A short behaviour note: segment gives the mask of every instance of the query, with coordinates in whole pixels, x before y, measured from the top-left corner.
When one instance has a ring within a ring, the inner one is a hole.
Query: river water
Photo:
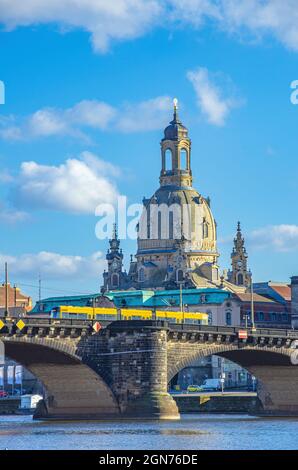
[[[143,450],[178,449],[195,449],[200,450],[223,449],[227,450],[244,449],[298,449],[298,419],[278,419],[260,418],[243,415],[223,415],[207,414],[203,415],[185,414],[180,421],[153,422],[50,422],[33,422],[31,416],[0,416],[0,449],[38,450],[58,449],[69,450],[80,449],[84,450],[139,449]]]

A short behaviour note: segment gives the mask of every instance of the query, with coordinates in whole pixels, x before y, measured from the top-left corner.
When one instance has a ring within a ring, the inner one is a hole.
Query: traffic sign
[[[0,330],[2,330],[4,328],[5,324],[1,319],[0,321]]]
[[[238,338],[241,339],[246,339],[248,338],[248,334],[247,330],[239,330],[238,333]]]
[[[16,325],[17,327],[20,331],[23,330],[23,329],[26,325],[24,321],[23,320],[19,320]]]
[[[98,322],[96,322],[93,326],[94,331],[97,333],[102,329],[102,325]]]

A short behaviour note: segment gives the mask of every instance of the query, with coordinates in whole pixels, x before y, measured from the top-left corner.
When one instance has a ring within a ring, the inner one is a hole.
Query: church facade
[[[151,197],[143,199],[143,212],[138,225],[137,253],[131,259],[129,273],[123,270],[123,255],[115,226],[106,258],[109,267],[103,276],[104,280],[102,291],[135,289],[224,288],[233,292],[244,292],[250,285],[250,274],[247,270],[247,256],[239,224],[232,256],[232,269],[225,277],[219,274],[217,242],[217,229],[208,198],[204,198],[201,193],[194,188],[191,163],[191,140],[188,134],[188,130],[182,123],[178,115],[177,100],[174,100],[174,108],[173,119],[165,129],[161,145],[161,169],[158,188]]]

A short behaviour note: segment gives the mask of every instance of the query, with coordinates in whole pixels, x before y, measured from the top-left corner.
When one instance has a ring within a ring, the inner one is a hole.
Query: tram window
[[[73,318],[83,319],[87,319],[87,314],[78,314]]]

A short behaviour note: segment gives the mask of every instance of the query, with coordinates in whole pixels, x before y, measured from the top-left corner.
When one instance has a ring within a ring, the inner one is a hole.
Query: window
[[[277,316],[275,312],[271,314],[271,320],[274,322],[276,322],[277,318]]]
[[[207,311],[208,317],[208,325],[212,325],[212,312],[211,311]]]
[[[113,274],[112,277],[112,287],[118,287],[119,283],[119,278],[118,274]]]
[[[145,275],[144,268],[140,268],[138,273],[139,281],[139,282],[143,282],[145,279]]]
[[[227,311],[229,312],[226,312],[226,324],[227,326],[231,326],[232,324],[232,316],[231,312]]]
[[[169,239],[172,240],[174,236],[174,216],[172,211],[170,211],[169,214]]]
[[[205,217],[203,220],[203,238],[208,238],[209,234],[209,230],[208,223],[207,224]]]
[[[176,276],[177,282],[183,282],[184,279],[183,270],[179,269],[178,271],[177,269],[177,273]]]
[[[180,169],[185,170],[189,169],[188,168],[188,161],[187,163],[188,154],[186,149],[181,149],[180,154]]]
[[[260,321],[264,321],[264,313],[262,312],[258,312],[258,320]]]
[[[172,170],[172,153],[171,149],[167,148],[165,152],[165,170],[167,171]]]
[[[158,239],[161,240],[162,236],[162,215],[160,211],[158,213]]]
[[[243,285],[244,283],[243,274],[241,273],[239,273],[237,277],[238,281],[238,285]]]

